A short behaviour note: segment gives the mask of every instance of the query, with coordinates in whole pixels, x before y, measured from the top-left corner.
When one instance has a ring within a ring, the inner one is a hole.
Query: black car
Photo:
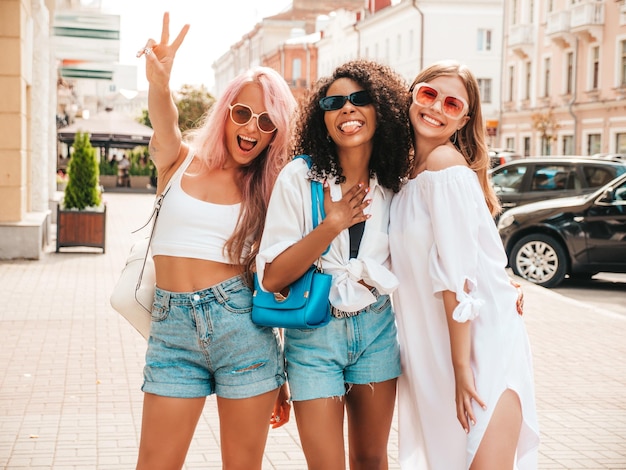
[[[514,273],[536,284],[546,287],[555,287],[566,277],[589,278],[599,272],[626,273],[626,173],[591,194],[574,197],[552,199],[525,205],[507,211],[499,218],[498,227],[508,258],[509,264]]]
[[[597,159],[580,157],[535,157],[516,160],[493,169],[490,174],[493,185],[504,210],[528,203],[554,198],[572,196],[590,193],[622,174],[626,173],[626,160]]]

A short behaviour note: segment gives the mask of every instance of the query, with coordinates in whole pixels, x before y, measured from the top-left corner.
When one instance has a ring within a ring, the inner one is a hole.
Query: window
[[[526,165],[515,165],[509,168],[502,168],[493,172],[491,176],[491,180],[493,185],[498,188],[498,192],[504,192],[509,193],[516,192],[520,192],[521,186],[525,175],[528,169]]]
[[[477,37],[477,51],[491,51],[492,47],[492,31],[487,29],[479,29]]]
[[[532,82],[531,78],[532,72],[532,65],[530,61],[529,61],[525,63],[525,87],[524,98],[525,100],[529,100],[531,95],[531,86]]]
[[[401,34],[398,34],[397,37],[397,57],[400,58],[402,54],[402,38]]]
[[[552,154],[551,149],[551,145],[552,139],[548,137],[542,135],[541,140],[541,154],[544,155],[550,155]]]
[[[616,153],[618,153],[626,155],[626,133],[617,133],[616,136],[616,144],[615,149]]]
[[[551,191],[581,188],[581,184],[575,168],[569,165],[537,165],[531,183],[531,191]]]
[[[574,155],[574,139],[572,135],[566,135],[562,137],[562,151],[564,155]]]
[[[390,62],[390,40],[391,39],[387,38],[385,40],[385,57],[384,59],[387,64],[391,63]]]
[[[515,147],[515,141],[514,137],[507,137],[505,141],[506,143],[506,148],[509,149],[514,149]]]
[[[600,59],[599,46],[593,46],[591,52],[591,89],[596,91],[599,87],[599,79],[600,63]]]
[[[491,97],[492,80],[490,79],[479,78],[477,80],[479,88],[481,100],[484,103],[491,103],[492,100]]]
[[[573,71],[574,63],[574,56],[573,52],[568,52],[566,55],[566,61],[565,80],[566,78],[565,87],[565,94],[572,94],[573,90],[574,70]]]
[[[508,91],[508,100],[509,102],[513,101],[514,91],[514,74],[515,70],[514,66],[510,66],[509,69],[508,78],[509,82]]]
[[[524,156],[530,156],[531,152],[531,141],[530,137],[524,137],[523,144],[524,142]]]
[[[621,72],[620,81],[620,86],[626,86],[626,40],[622,40],[621,43],[621,47],[620,70],[620,74]]]
[[[593,188],[602,186],[606,184],[616,177],[615,173],[604,167],[588,166],[584,166],[583,171],[588,183],[589,187]]]
[[[550,85],[551,63],[551,59],[549,58],[545,58],[544,61],[544,78],[543,89],[544,93],[543,96],[545,97],[549,97],[550,95]]]
[[[294,81],[299,79],[302,77],[302,73],[301,60],[300,58],[294,58],[292,64],[292,78]]]
[[[587,138],[587,155],[592,155],[596,153],[600,153],[601,145],[601,134],[589,134]]]
[[[518,4],[517,0],[512,0],[511,5],[511,24],[513,25],[517,24],[517,12]]]

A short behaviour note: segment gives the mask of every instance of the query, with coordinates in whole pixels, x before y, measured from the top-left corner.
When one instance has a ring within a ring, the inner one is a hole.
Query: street
[[[626,316],[626,274],[606,273],[599,273],[591,279],[586,281],[565,279],[562,284],[551,290],[572,299],[578,300],[602,309],[608,310],[621,315]]]

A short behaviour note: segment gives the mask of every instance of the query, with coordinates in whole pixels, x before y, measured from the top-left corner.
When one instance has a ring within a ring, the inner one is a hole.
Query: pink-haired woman
[[[144,399],[142,429],[137,469],[181,469],[208,394],[216,393],[220,424],[221,453],[224,469],[260,469],[271,418],[277,426],[287,421],[289,409],[280,391],[285,381],[282,347],[276,330],[255,326],[251,320],[251,275],[273,183],[288,157],[289,125],[295,101],[284,79],[272,69],[258,67],[236,77],[213,106],[202,125],[186,144],[178,127],[178,113],[171,96],[169,81],[174,58],[189,28],[185,26],[170,45],[169,40],[169,16],[165,13],[160,43],[150,39],[145,48],[147,77],[149,84],[149,115],[154,131],[150,144],[150,152],[158,171],[158,192],[171,180],[171,186],[163,202],[152,244],[157,286],[152,312],[152,321],[144,371]]]

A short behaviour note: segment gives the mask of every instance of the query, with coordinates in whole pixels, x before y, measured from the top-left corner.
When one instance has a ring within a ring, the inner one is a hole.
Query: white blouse
[[[366,198],[373,200],[364,212],[372,215],[366,222],[357,258],[350,259],[349,229],[345,229],[334,239],[328,252],[322,256],[322,266],[324,271],[334,276],[329,298],[331,304],[339,310],[350,312],[358,311],[375,302],[376,298],[369,289],[358,282],[362,280],[367,284],[376,288],[380,294],[390,294],[397,288],[398,280],[390,271],[390,259],[388,237],[389,211],[393,193],[380,185],[375,177],[369,181],[370,190]],[[295,159],[282,170],[277,179],[269,204],[265,227],[256,261],[257,273],[262,287],[265,265],[271,262],[286,249],[300,240],[313,229],[312,219],[311,182],[309,175],[309,169],[304,159]],[[331,200],[336,201],[342,198],[341,186],[329,180]]]

